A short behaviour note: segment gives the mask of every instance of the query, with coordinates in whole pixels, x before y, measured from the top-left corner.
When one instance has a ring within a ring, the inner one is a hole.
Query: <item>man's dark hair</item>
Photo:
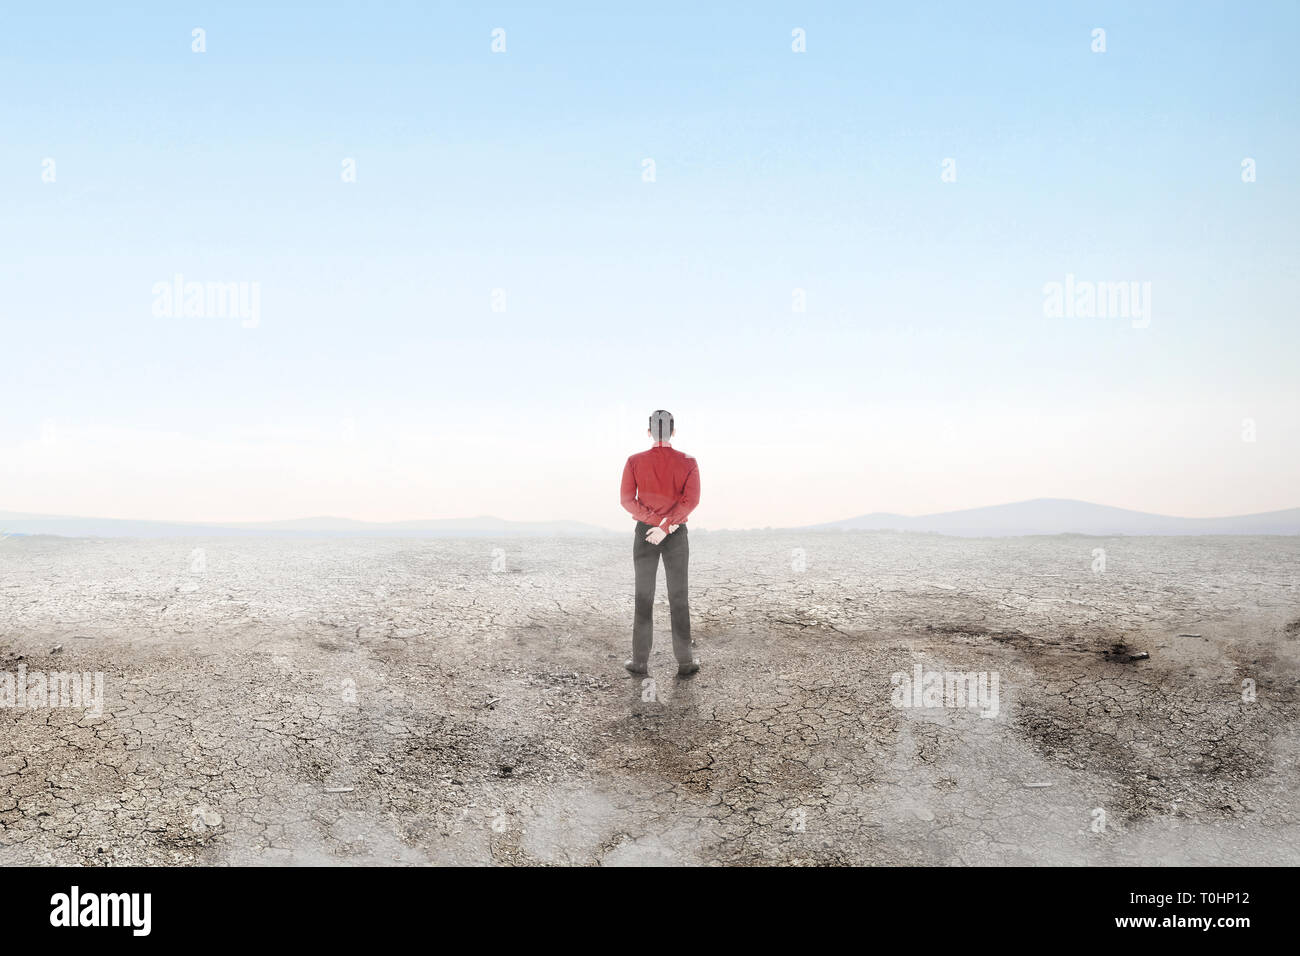
[[[670,439],[674,430],[674,422],[672,414],[665,410],[660,409],[653,412],[649,419],[649,426],[652,436],[657,441],[664,441]]]

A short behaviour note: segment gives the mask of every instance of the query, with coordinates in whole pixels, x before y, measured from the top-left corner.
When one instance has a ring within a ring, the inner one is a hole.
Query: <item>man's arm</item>
[[[668,525],[677,525],[685,522],[691,512],[698,506],[700,499],[700,482],[698,465],[693,465],[686,479],[682,494],[665,520]]]
[[[638,520],[651,525],[656,525],[661,522],[657,515],[636,498],[636,483],[630,458],[624,468],[621,486],[621,501],[622,507]]]

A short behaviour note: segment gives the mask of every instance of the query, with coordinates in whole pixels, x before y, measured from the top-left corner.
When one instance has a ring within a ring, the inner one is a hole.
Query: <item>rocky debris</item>
[[[1149,652],[1133,650],[1125,641],[1121,640],[1114,643],[1103,653],[1108,660],[1116,661],[1133,662],[1150,658]]]

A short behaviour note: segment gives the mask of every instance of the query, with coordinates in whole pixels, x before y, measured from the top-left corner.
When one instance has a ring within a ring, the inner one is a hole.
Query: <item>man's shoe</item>
[[[633,674],[640,675],[645,675],[649,672],[646,664],[639,664],[632,660],[627,660],[624,665],[626,670]]]
[[[678,673],[678,677],[687,677],[692,675],[699,671],[701,662],[697,659],[687,663],[683,663],[679,664]]]

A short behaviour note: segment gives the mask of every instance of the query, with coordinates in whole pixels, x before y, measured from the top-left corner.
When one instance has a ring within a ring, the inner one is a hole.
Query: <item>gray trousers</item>
[[[647,663],[651,652],[653,631],[653,607],[658,566],[661,554],[664,563],[669,601],[673,650],[678,663],[689,663],[693,658],[691,642],[688,584],[689,543],[686,524],[682,524],[657,547],[644,539],[651,526],[638,521],[634,534],[633,557],[635,573],[635,606],[633,630],[633,661],[639,665]]]

